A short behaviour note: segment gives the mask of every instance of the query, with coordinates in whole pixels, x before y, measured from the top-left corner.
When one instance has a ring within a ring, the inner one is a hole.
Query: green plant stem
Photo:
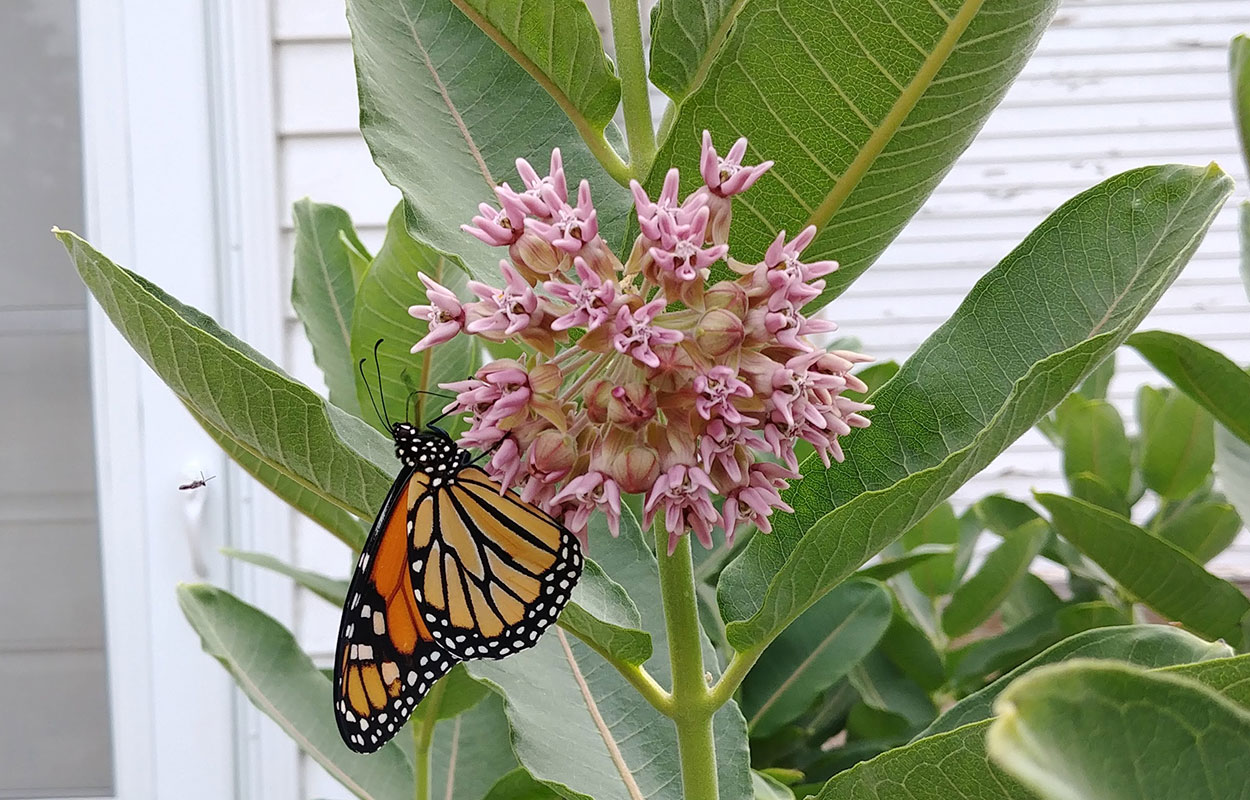
[[[561,628],[579,639],[615,668],[648,703],[667,716],[671,716],[672,708],[672,695],[668,692],[641,666],[637,666],[615,658],[611,652],[600,647],[593,641],[578,636],[577,632],[561,625]]]
[[[718,681],[711,689],[709,695],[709,701],[713,708],[718,708],[728,702],[766,648],[767,642],[750,650],[735,653]]]
[[[676,724],[685,800],[718,800],[716,760],[711,720],[717,707],[710,702],[711,697],[705,677],[689,536],[682,537],[672,555],[667,555],[668,537],[661,513],[654,523],[661,590],[669,649],[673,686],[671,716]]]
[[[414,764],[414,800],[430,800],[432,773],[430,767],[430,752],[433,741],[434,730],[438,720],[438,712],[447,684],[447,680],[439,680],[434,685],[422,703],[424,714],[420,719],[414,721],[413,732],[415,749]]]
[[[656,151],[655,137],[651,114],[648,83],[642,38],[640,7],[638,0],[609,0],[617,67],[621,81],[622,102],[630,159],[630,170],[635,178],[642,180],[648,173]]]

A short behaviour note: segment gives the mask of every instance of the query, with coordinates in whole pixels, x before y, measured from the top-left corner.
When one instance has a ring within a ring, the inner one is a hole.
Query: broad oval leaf
[[[291,483],[357,517],[372,519],[387,492],[397,465],[389,440],[296,381],[202,313],[177,301],[147,280],[115,264],[72,233],[58,232],[87,286],[126,340],[197,417],[208,423],[211,435],[250,455],[256,463],[282,476],[283,482],[266,482],[288,501],[295,497]]]
[[[952,548],[949,556],[926,560],[909,569],[909,574],[918,589],[931,597],[938,597],[949,593],[956,584],[954,547],[959,541],[962,526],[949,503],[941,503],[912,529],[903,534],[902,542],[909,553],[914,553],[920,547],[927,545],[948,545]]]
[[[290,578],[293,582],[325,600],[335,607],[343,605],[348,589],[348,580],[338,579],[319,573],[296,567],[270,554],[258,552],[244,551],[231,548],[222,548],[222,554],[240,561],[269,570]]]
[[[1102,601],[1071,602],[1056,608],[1045,609],[994,636],[978,639],[949,653],[947,659],[951,683],[962,690],[975,689],[983,686],[987,680],[1014,668],[1066,638],[1086,630],[1129,624],[1130,620],[1125,612]]]
[[[804,613],[765,650],[742,684],[741,703],[753,736],[768,736],[802,714],[824,692],[832,687],[877,645],[892,620],[892,599],[887,589],[878,582],[860,579],[846,582],[824,597]]]
[[[1246,795],[1246,754],[1250,752],[1250,712],[1190,678],[1099,662],[1076,662],[1042,668],[1018,680],[994,703],[998,717],[988,730],[987,749],[994,762],[1045,800],[1072,800],[1079,798],[1106,800],[1172,800],[1176,798],[1223,800]]]
[[[1188,506],[1166,520],[1153,532],[1161,538],[1170,542],[1193,557],[1197,561],[1204,564],[1229,547],[1236,538],[1242,526],[1242,519],[1233,506],[1227,503],[1207,501]]]
[[[721,576],[719,599],[730,643],[739,651],[768,640],[804,609],[913,524],[985,466],[1064,397],[1132,331],[1185,265],[1230,190],[1230,180],[1216,168],[1169,167],[1140,168],[1110,179],[1068,201],[977,284],[951,320],[941,327],[873,398],[872,425],[847,439],[848,463],[824,470],[816,458],[802,464],[803,479],[785,495],[796,514],[777,516],[772,536],[755,536]]]
[[[225,667],[250,701],[277,723],[317,763],[356,796],[368,800],[407,800],[412,797],[413,771],[404,750],[392,741],[375,754],[365,756],[351,752],[341,741],[331,705],[332,688],[330,679],[316,668],[289,631],[272,618],[221,589],[201,584],[178,587],[178,602],[189,623],[201,637],[204,649]]]
[[[992,615],[1018,581],[1024,577],[1032,560],[1041,550],[1049,535],[1049,527],[1043,520],[1036,520],[1015,530],[989,554],[979,570],[956,589],[942,615],[942,627],[947,636],[954,638],[970,632]]]
[[[1104,400],[1089,400],[1073,405],[1066,405],[1059,432],[1063,439],[1063,470],[1070,482],[1082,472],[1093,474],[1121,496],[1127,496],[1132,480],[1132,465],[1131,448],[1119,413],[1114,406]]]
[[[661,59],[658,77],[666,84],[699,83],[699,88],[681,102],[646,184],[654,197],[669,167],[680,167],[687,190],[697,185],[701,130],[709,129],[722,153],[738,135],[750,137],[749,164],[771,158],[776,164],[737,205],[732,234],[737,259],[749,262],[761,256],[780,229],[794,234],[810,223],[822,228],[804,258],[840,260],[841,265],[814,306],[830,301],[870,266],[921,205],[970,142],[1024,64],[1057,7],[1056,0],[963,0],[809,3],[802,0],[710,4],[706,18],[696,20],[692,2],[659,9],[657,49],[678,52],[677,61],[698,66],[670,70]],[[668,8],[674,23],[695,25],[679,35],[666,21]],[[693,46],[677,43],[689,32]],[[724,46],[714,44],[723,31]]]
[[[355,372],[350,354],[352,315],[355,298],[355,282],[351,253],[344,243],[344,237],[363,252],[349,214],[339,206],[317,203],[305,198],[293,204],[295,236],[291,301],[303,325],[313,351],[314,359],[324,376],[331,402],[352,414],[360,417],[360,409],[356,401]]]
[[[1243,441],[1250,443],[1250,375],[1221,353],[1180,334],[1161,331],[1138,332],[1129,337],[1128,343],[1181,390],[1212,414],[1219,422]]]
[[[1165,499],[1180,500],[1194,492],[1209,478],[1214,461],[1214,420],[1211,414],[1187,395],[1174,389],[1166,389],[1163,394],[1163,403],[1143,431],[1142,442],[1142,475],[1147,486]]]
[[[428,332],[428,322],[415,320],[408,312],[409,306],[427,303],[427,292],[417,273],[423,272],[466,300],[467,276],[461,264],[410,237],[405,224],[404,203],[399,203],[388,220],[386,238],[357,290],[351,335],[351,359],[353,370],[363,358],[365,379],[355,371],[355,389],[363,417],[389,436],[385,423],[376,416],[374,403],[383,402],[394,422],[402,418],[419,425],[439,416],[448,399],[424,392],[440,393],[439,383],[468,379],[476,371],[478,344],[473,337],[461,335],[414,355],[409,348]],[[444,427],[454,433],[458,418],[448,418]],[[380,340],[384,341],[377,351],[378,361],[374,363],[374,345]],[[380,393],[376,373],[381,372]]]
[[[1232,656],[1232,649],[1226,644],[1208,642],[1180,629],[1161,625],[1124,625],[1080,632],[1052,646],[978,691],[964,698],[948,709],[916,738],[921,738],[956,729],[961,726],[991,718],[993,702],[1015,679],[1038,667],[1075,658],[1094,658],[1122,661],[1149,668],[1158,668]]]
[[[379,168],[406,199],[408,228],[415,238],[444,254],[458,255],[474,276],[492,283],[499,278],[498,260],[507,255],[458,230],[478,212],[478,203],[495,203],[494,185],[515,179],[514,159],[529,158],[540,172],[545,172],[551,148],[560,146],[571,188],[581,179],[591,180],[602,236],[615,247],[622,237],[630,201],[628,191],[607,174],[552,96],[452,3],[432,0],[351,0],[347,6],[353,41],[361,115],[361,130]],[[597,138],[605,152],[611,150],[601,135]]]
[[[550,94],[583,134],[601,134],[615,112],[620,98],[620,82],[612,70],[593,18],[583,0],[453,0],[456,6],[518,63]]]
[[[487,696],[462,713],[447,717],[441,716],[433,731],[430,755],[430,796],[450,800],[480,800],[504,777],[517,768],[517,761],[511,747],[510,733],[501,698],[487,691]],[[466,683],[481,686],[466,678]]]
[[[581,578],[575,587],[570,602],[559,618],[559,625],[589,645],[602,655],[633,665],[644,664],[652,655],[651,636],[643,630],[639,612],[624,588],[610,578],[595,561],[586,560]],[[608,531],[602,530],[596,534],[596,527],[607,528],[605,523],[601,526],[591,525],[591,535],[605,535]],[[597,520],[604,515],[596,515]]]
[[[651,10],[650,82],[675,101],[680,101],[702,83],[739,14],[748,0],[661,0]]]
[[[974,797],[978,800],[1037,800],[1035,796],[990,762],[985,750],[985,737],[992,720],[984,719],[944,732],[918,739],[907,745],[892,750],[834,777],[819,791],[818,800],[869,797],[878,800],[947,800],[952,797]],[[1174,674],[1209,683],[1212,689],[1223,692],[1231,686],[1230,697],[1250,679],[1250,656],[1164,668],[1150,674]]]
[[[1250,445],[1236,437],[1221,426],[1216,428],[1216,473],[1218,485],[1244,521],[1250,519]]]
[[[1243,642],[1242,622],[1250,612],[1250,600],[1234,585],[1211,574],[1178,547],[1151,534],[1122,517],[1077,499],[1051,494],[1037,494],[1038,501],[1050,511],[1055,530],[1098,564],[1130,593],[1161,614],[1185,625],[1199,634],[1213,638],[1223,638],[1235,647]]]

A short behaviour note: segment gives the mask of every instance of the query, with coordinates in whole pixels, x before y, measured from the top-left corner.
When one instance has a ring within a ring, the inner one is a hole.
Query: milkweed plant
[[[904,363],[874,362],[830,320],[856,317],[854,293],[827,310],[877,259],[963,152],[1023,65],[1055,11],[1056,0],[860,4],[658,2],[651,14],[649,54],[638,3],[610,0],[608,44],[582,1],[348,0],[363,136],[381,173],[403,194],[374,253],[343,209],[306,200],[295,204],[292,304],[306,331],[325,391],[301,383],[218,325],[69,233],[57,232],[105,314],[240,470],[204,491],[221,491],[248,474],[340,542],[354,568],[399,465],[372,396],[414,426],[439,425],[502,487],[575,533],[587,557],[557,624],[521,651],[431,671],[404,735],[368,755],[350,752],[335,727],[327,653],[307,653],[287,627],[226,589],[200,584],[177,588],[185,617],[247,696],[347,790],[358,798],[874,798],[1224,798],[1244,790],[1245,769],[1209,770],[1209,765],[1243,764],[1250,749],[1249,657],[1250,599],[1205,565],[1232,541],[1250,504],[1250,376],[1222,354],[1173,332],[1133,332],[1190,258],[1232,189],[1219,167],[1141,166],[1070,198],[981,280]],[[1060,450],[1068,491],[953,505],[947,498],[1034,425]],[[1107,397],[1116,349],[1127,343],[1174,384],[1141,390],[1133,431]],[[226,556],[278,573],[338,608],[348,583],[258,553],[227,550]],[[1232,49],[1234,107],[1244,128],[1250,116],[1250,63],[1243,38]],[[374,613],[370,651],[387,647],[388,617]],[[369,680],[403,680],[394,662],[368,670]],[[668,103],[656,125],[652,86]]]

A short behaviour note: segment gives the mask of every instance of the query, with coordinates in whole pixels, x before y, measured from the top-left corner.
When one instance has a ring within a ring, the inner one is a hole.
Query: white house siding
[[[873,267],[829,311],[845,333],[860,339],[866,352],[902,361],[951,313],[976,281],[1065,199],[1119,171],[1155,162],[1220,163],[1244,188],[1245,170],[1238,154],[1228,102],[1226,50],[1230,37],[1250,29],[1250,4],[1242,0],[1067,0],[1023,73],[977,139],[908,228]],[[375,168],[357,129],[357,109],[350,46],[340,0],[273,0],[280,194],[286,207],[304,195],[348,208],[366,245],[376,249],[398,193]],[[1237,276],[1238,245],[1232,204],[1222,212],[1193,260],[1144,325],[1192,335],[1244,363],[1250,361],[1250,308]],[[964,503],[994,490],[1025,497],[1031,488],[1060,488],[1057,453],[1036,434],[1031,432],[955,496]],[[303,566],[338,574],[346,573],[347,552],[311,523],[293,521],[296,551]],[[329,659],[338,612],[316,598],[302,596],[297,628],[301,639],[317,657]],[[292,308],[283,308],[289,334],[285,365],[297,377],[318,386],[320,377]],[[1122,351],[1111,397],[1129,414],[1137,385],[1159,378],[1130,352]],[[306,771],[306,796],[344,796],[328,777],[311,765]],[[1216,563],[1222,569],[1250,573],[1250,541],[1244,539]],[[290,271],[291,225],[283,225],[286,273]]]

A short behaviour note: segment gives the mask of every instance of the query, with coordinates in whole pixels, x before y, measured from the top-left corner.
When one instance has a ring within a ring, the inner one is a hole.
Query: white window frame
[[[177,582],[203,580],[228,588],[290,626],[294,593],[288,581],[225,561],[216,550],[225,544],[290,557],[292,517],[284,505],[228,461],[164,385],[137,357],[96,304],[88,306],[115,798],[294,798],[300,791],[295,745],[242,696],[221,666],[205,654],[175,601]],[[151,0],[81,0],[78,8],[83,137],[86,237],[104,253],[217,319],[260,350],[281,359],[283,294],[278,259],[279,238],[269,7],[254,0],[196,0],[179,4]],[[197,470],[220,477],[196,495],[178,491],[178,485]]]

